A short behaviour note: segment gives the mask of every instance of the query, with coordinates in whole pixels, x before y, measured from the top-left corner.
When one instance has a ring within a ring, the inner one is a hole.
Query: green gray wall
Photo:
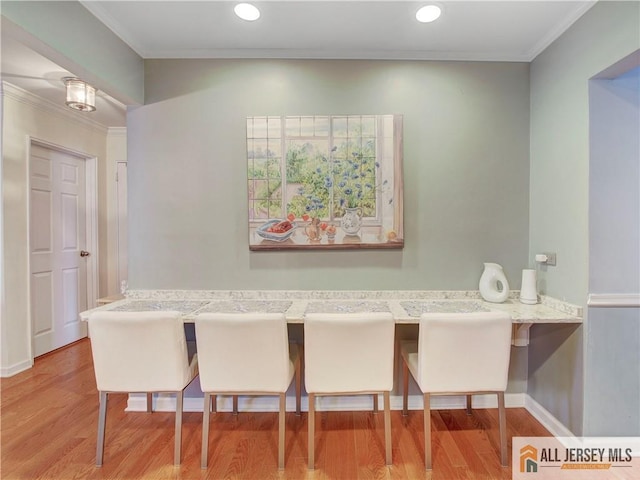
[[[589,277],[589,92],[589,79],[640,48],[640,2],[598,2],[564,34],[531,63],[531,188],[530,192],[529,257],[542,252],[557,252],[557,267],[545,267],[540,276],[541,292],[586,307]],[[591,373],[585,368],[583,346],[588,353],[593,339],[583,327],[555,329],[547,326],[535,326],[532,330],[532,342],[529,348],[529,374],[528,393],[575,434],[582,434],[584,418],[588,413],[583,407],[592,400],[583,396],[599,395],[596,390],[583,392],[585,380]]]
[[[528,237],[528,174],[529,99],[528,64],[443,62],[244,60],[146,60],[146,104],[128,112],[128,166],[130,226],[129,284],[131,288],[205,289],[428,289],[477,290],[484,261],[501,262],[513,287],[519,288],[521,269],[527,267]],[[248,246],[246,138],[245,118],[252,115],[329,114],[339,113],[401,113],[404,119],[404,203],[405,247],[402,251],[250,252]],[[527,349],[513,348],[508,392],[521,393],[526,390]]]
[[[599,79],[590,81],[590,150],[589,235],[589,293],[604,294],[640,294],[640,66],[614,79]],[[585,413],[584,434],[594,436],[640,436],[640,308],[601,308],[589,307],[586,328],[588,342],[585,364]],[[640,54],[636,60],[640,65]]]
[[[146,60],[146,105],[131,109],[128,115],[128,139],[130,231],[130,288],[248,289],[477,289],[484,261],[502,263],[512,287],[519,288],[521,269],[528,267],[529,105],[528,64],[512,63],[420,62],[402,61],[198,60]],[[404,115],[404,205],[405,247],[402,251],[249,252],[246,188],[245,118],[252,115],[311,114],[332,114],[399,113]]]
[[[547,268],[540,279],[549,295],[581,305],[586,301],[588,277],[589,113],[588,80],[640,47],[640,2],[598,2],[563,35],[531,63],[531,162],[530,259],[538,252],[557,252],[557,266]]]

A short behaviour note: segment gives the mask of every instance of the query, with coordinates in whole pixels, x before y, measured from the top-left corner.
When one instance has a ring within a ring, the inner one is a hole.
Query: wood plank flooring
[[[173,412],[125,413],[126,395],[111,395],[107,414],[104,467],[95,468],[98,397],[95,385],[89,341],[85,339],[70,346],[37,359],[32,369],[1,381],[0,476],[3,480],[144,479],[305,479],[313,480],[408,479],[456,480],[511,479],[511,468],[500,467],[497,409],[478,409],[469,417],[464,410],[432,410],[433,450],[433,472],[425,472],[422,431],[422,411],[413,411],[403,418],[400,411],[392,411],[393,466],[389,468],[384,465],[383,415],[369,412],[318,412],[316,420],[316,471],[307,472],[307,413],[297,418],[293,412],[286,417],[286,468],[284,472],[277,471],[277,413],[241,413],[236,417],[227,412],[212,414],[209,445],[209,469],[200,469],[201,425],[202,413],[184,413],[182,466],[173,467]],[[507,409],[509,448],[512,436],[544,436],[549,434],[525,409]]]

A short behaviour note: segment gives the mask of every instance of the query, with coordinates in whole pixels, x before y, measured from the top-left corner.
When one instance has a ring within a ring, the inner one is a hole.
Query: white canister
[[[524,304],[536,304],[538,301],[537,295],[536,280],[536,270],[532,269],[523,269],[522,274],[522,281],[520,293],[520,302]]]
[[[481,276],[479,284],[479,290],[482,297],[485,301],[496,303],[501,303],[508,299],[509,291],[509,285],[501,265],[494,263],[484,263],[484,270]]]

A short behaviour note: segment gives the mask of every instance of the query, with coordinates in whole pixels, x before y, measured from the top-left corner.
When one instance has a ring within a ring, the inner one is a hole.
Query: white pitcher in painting
[[[362,224],[362,219],[363,211],[361,207],[355,207],[351,208],[347,207],[343,216],[341,219],[341,226],[346,236],[353,236],[358,235]]]
[[[494,263],[484,263],[484,270],[480,278],[479,287],[480,294],[485,301],[496,303],[501,303],[508,299],[509,291],[509,285],[501,265]]]

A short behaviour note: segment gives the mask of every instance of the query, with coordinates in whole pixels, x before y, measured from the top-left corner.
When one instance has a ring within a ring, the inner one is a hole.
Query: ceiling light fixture
[[[434,21],[441,16],[442,10],[439,6],[435,5],[429,5],[421,7],[416,14],[416,18],[419,22],[424,23],[429,23]]]
[[[64,77],[63,81],[66,87],[66,105],[73,109],[85,112],[91,112],[96,110],[95,99],[96,89],[92,86],[76,77]]]
[[[234,9],[235,14],[242,19],[248,21],[253,21],[257,20],[260,16],[260,12],[257,7],[251,4],[247,3],[240,3],[235,6]]]

